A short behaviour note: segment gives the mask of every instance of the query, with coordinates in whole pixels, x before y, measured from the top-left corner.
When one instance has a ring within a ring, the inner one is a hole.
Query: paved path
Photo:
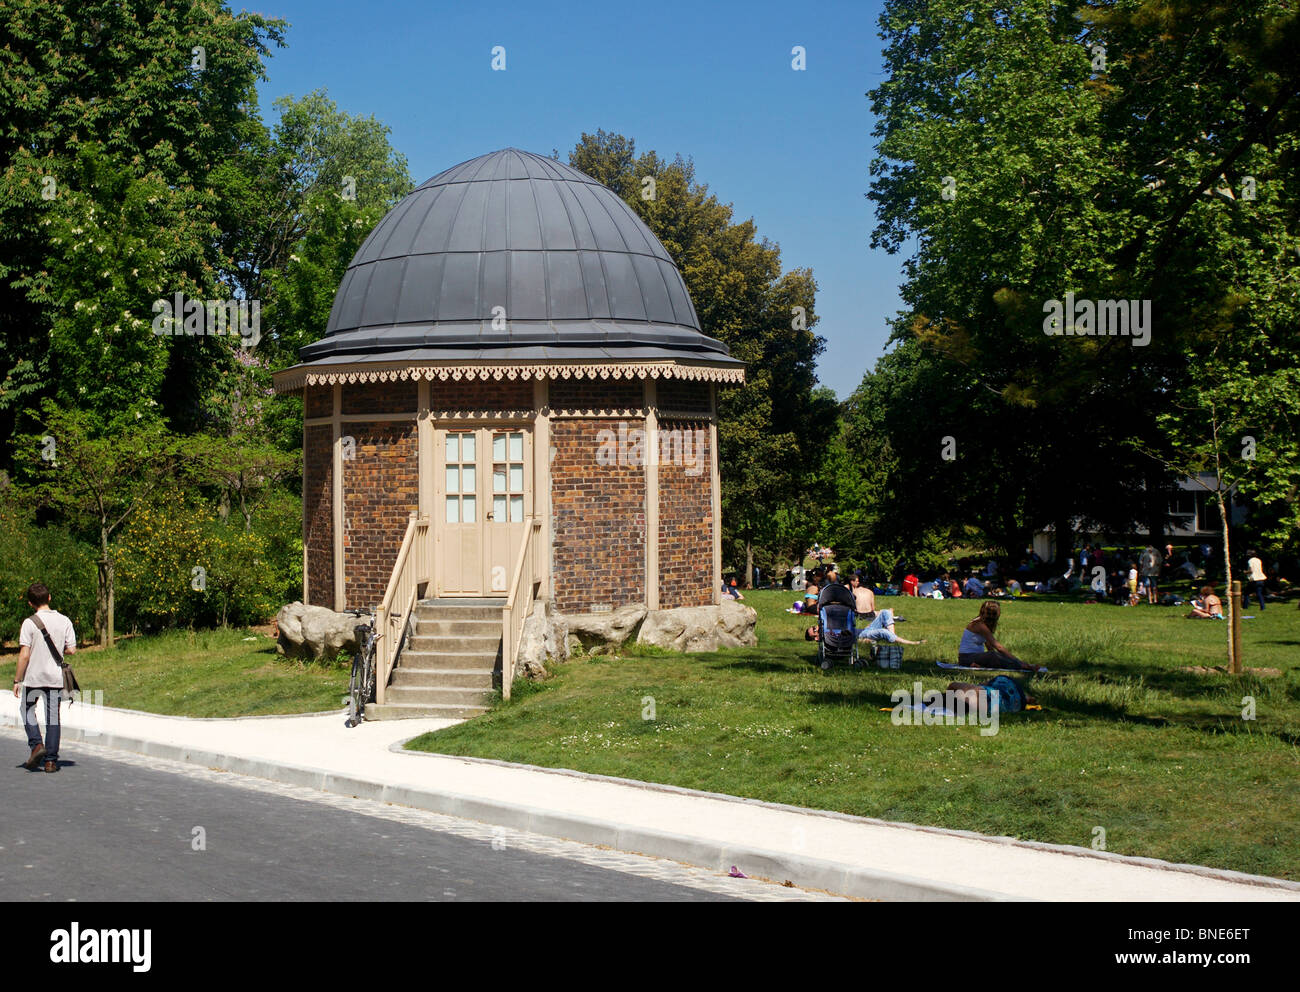
[[[425,812],[340,796],[82,743],[56,777],[19,769],[0,772],[0,899],[139,901],[626,901],[828,900],[834,898],[662,861],[520,833]]]
[[[65,759],[75,759],[79,737],[106,745],[230,770],[247,775],[461,817],[518,830],[665,858],[714,870],[736,864],[749,875],[865,898],[1233,901],[1300,900],[1300,884],[1096,852],[818,812],[642,784],[469,759],[399,752],[393,746],[422,732],[447,726],[447,721],[423,720],[368,723],[349,731],[339,715],[231,720],[193,720],[78,705],[64,711]],[[0,719],[18,761],[23,749],[16,701],[7,696]],[[78,773],[70,769],[56,781],[72,782]]]

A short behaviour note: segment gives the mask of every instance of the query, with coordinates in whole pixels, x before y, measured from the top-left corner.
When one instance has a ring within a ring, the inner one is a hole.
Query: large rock
[[[644,605],[628,605],[607,613],[592,613],[572,615],[567,618],[569,644],[573,647],[575,640],[583,649],[601,651],[616,649],[631,639],[646,616],[647,611]]]
[[[516,669],[528,677],[536,679],[546,677],[546,661],[563,661],[569,658],[569,621],[555,609],[554,601],[548,598],[535,601],[532,612],[526,619],[522,628],[519,647],[516,656]]]
[[[752,646],[758,644],[755,630],[757,615],[755,610],[732,599],[715,606],[687,607],[650,612],[642,624],[636,642],[681,652],[711,652],[723,647]]]
[[[333,659],[341,652],[353,653],[357,647],[353,629],[365,619],[352,614],[338,613],[327,608],[295,602],[282,608],[276,616],[278,652],[288,657],[307,659]]]

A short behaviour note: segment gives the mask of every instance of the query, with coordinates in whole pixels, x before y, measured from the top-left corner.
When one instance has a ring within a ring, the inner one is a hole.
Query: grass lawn
[[[472,755],[626,777],[861,815],[1088,847],[1103,827],[1106,850],[1300,879],[1300,614],[1294,603],[1279,603],[1243,625],[1245,665],[1282,670],[1278,678],[1185,673],[1183,666],[1225,664],[1225,623],[1183,620],[1186,607],[1118,607],[1039,599],[1005,602],[998,638],[1026,661],[1049,665],[1053,675],[1031,683],[1044,711],[1003,716],[998,734],[980,737],[978,726],[895,726],[887,712],[891,691],[916,682],[941,690],[954,676],[934,668],[934,660],[954,660],[960,629],[975,613],[969,600],[880,599],[908,618],[898,631],[928,644],[907,648],[902,671],[820,671],[802,633],[809,619],[782,612],[795,597],[786,592],[752,592],[745,599],[760,612],[758,647],[691,656],[628,649],[622,657],[594,656],[556,666],[554,679],[517,687],[513,697],[480,718],[415,740],[411,748],[455,755]],[[1243,696],[1254,696],[1257,719],[1243,720]],[[654,697],[656,720],[641,719],[646,696]]]
[[[338,709],[347,690],[350,667],[346,664],[302,663],[277,655],[275,640],[248,630],[182,631],[122,639],[112,651],[82,649],[69,658],[84,691],[102,690],[104,706],[195,717],[225,717],[313,712]],[[12,684],[18,651],[10,650],[0,667],[5,684]]]

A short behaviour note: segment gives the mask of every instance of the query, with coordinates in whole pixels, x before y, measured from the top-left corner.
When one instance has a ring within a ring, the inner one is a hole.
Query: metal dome
[[[662,244],[619,196],[590,177],[556,160],[507,148],[464,162],[426,181],[389,212],[372,231],[351,262],[336,295],[324,338],[300,350],[302,362],[325,364],[373,360],[520,357],[565,359],[618,356],[663,357],[736,365],[724,344],[704,335],[680,273]]]

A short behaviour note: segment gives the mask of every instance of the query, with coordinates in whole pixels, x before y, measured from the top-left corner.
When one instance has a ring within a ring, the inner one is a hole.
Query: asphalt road
[[[701,871],[658,861],[656,879],[527,848],[492,827],[410,811],[413,822],[401,822],[381,803],[370,816],[363,801],[344,799],[346,806],[294,797],[292,787],[217,782],[215,773],[98,748],[66,747],[59,774],[29,773],[19,765],[26,752],[21,740],[4,737],[0,746],[11,758],[0,764],[0,900],[204,901],[357,900],[430,901],[722,901],[740,897],[671,879],[697,877]],[[441,830],[428,825],[434,821],[467,827]],[[587,848],[586,860],[601,860],[599,849]],[[610,863],[629,856],[609,852]]]

